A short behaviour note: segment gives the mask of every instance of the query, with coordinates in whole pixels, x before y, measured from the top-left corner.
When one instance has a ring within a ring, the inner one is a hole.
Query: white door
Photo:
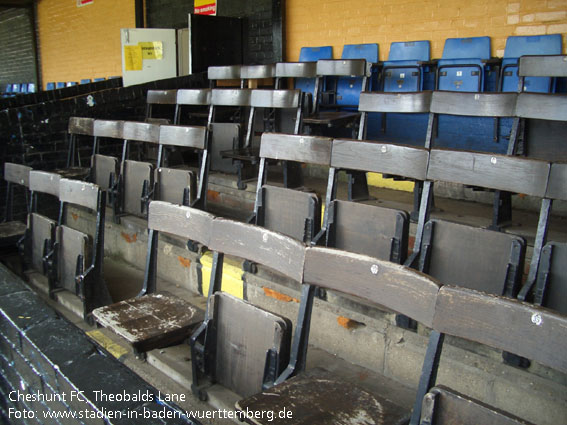
[[[177,76],[177,61],[176,30],[172,29],[121,29],[122,61],[122,68],[123,82],[124,86],[139,84],[151,81],[175,77]]]

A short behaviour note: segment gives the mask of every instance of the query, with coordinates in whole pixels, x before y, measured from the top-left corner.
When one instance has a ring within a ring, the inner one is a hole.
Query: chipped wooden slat
[[[29,174],[32,169],[31,167],[19,164],[12,163],[6,162],[4,165],[4,180],[13,183],[29,187]]]
[[[40,171],[36,171],[32,170],[29,174],[29,187],[31,191],[45,193],[52,195],[58,198],[59,197],[60,181],[61,177],[59,174],[55,173]]]
[[[432,91],[424,91],[422,92],[400,93],[380,93],[376,92],[360,93],[359,111],[370,112],[399,113],[429,113]]]
[[[211,89],[181,89],[177,91],[177,105],[209,105],[211,100]]]
[[[317,136],[293,135],[270,133],[263,133],[261,138],[260,157],[281,160],[297,161],[310,164],[315,164],[329,166],[331,161],[332,138]]]
[[[61,202],[64,202],[83,206],[97,211],[99,195],[101,191],[98,185],[75,180],[65,179],[61,179],[60,182],[59,197]]]
[[[281,62],[276,64],[275,76],[285,78],[316,78],[316,62]]]
[[[428,161],[428,151],[423,148],[405,146],[392,144],[351,140],[335,139],[333,143],[331,161],[331,167],[383,173],[399,176],[421,180],[425,180]]]
[[[251,106],[255,107],[264,108],[297,108],[300,106],[301,94],[301,90],[268,90],[254,89],[251,94]]]
[[[148,90],[146,104],[162,104],[175,105],[177,98],[177,90]]]
[[[240,79],[262,79],[271,78],[275,77],[275,64],[265,64],[263,65],[242,65],[240,72]]]
[[[94,133],[94,118],[76,117],[70,117],[68,127],[68,133],[73,134],[78,134],[92,136]]]
[[[434,91],[432,97],[430,109],[432,113],[465,116],[488,117],[513,117],[515,110],[517,93],[470,93],[462,92]]]
[[[122,132],[124,121],[104,120],[95,120],[94,125],[94,131],[93,129],[94,136],[103,137],[122,139]]]
[[[83,256],[82,266],[85,271],[91,262],[91,239],[88,235],[84,233],[66,226],[58,226],[56,233],[57,243],[59,244],[58,253],[58,285],[75,294],[75,290],[76,286],[75,279],[77,268],[77,260],[79,255]]]
[[[551,169],[547,188],[545,198],[567,200],[567,163],[551,163]]]
[[[502,155],[461,151],[455,151],[436,149],[431,149],[430,158],[427,174],[427,179],[444,181],[507,191],[541,197],[545,196],[550,164],[545,161]]]
[[[148,190],[153,189],[153,165],[149,163],[129,160],[123,161],[123,167],[122,171],[124,178],[124,185],[123,212],[140,216],[142,215],[142,203],[143,185],[144,181],[148,181]]]
[[[155,123],[149,123],[126,121],[123,126],[123,138],[127,140],[136,141],[140,141],[152,143],[158,143],[159,139],[160,129],[160,125]]]
[[[155,171],[155,180],[157,184],[157,191],[160,201],[164,201],[179,205],[183,204],[184,191],[187,187],[189,190],[189,202],[191,203],[195,197],[196,187],[196,180],[194,172],[189,170],[166,168],[161,167]]]
[[[56,226],[56,222],[55,221],[36,213],[29,214],[28,220],[31,231],[31,256],[33,268],[37,271],[43,272],[43,256],[47,253],[44,253],[44,243],[46,239],[51,240],[54,235],[54,230]]]
[[[520,76],[543,77],[567,77],[567,55],[544,55],[540,56],[523,56],[519,58],[518,75]]]
[[[217,106],[250,106],[251,96],[252,90],[248,89],[213,89],[211,97],[211,104]]]
[[[271,268],[297,281],[302,281],[305,252],[305,245],[295,239],[261,227],[225,219],[215,219],[213,223],[213,230],[209,246],[211,250],[247,259]]]
[[[180,236],[200,243],[208,247],[212,230],[212,225],[214,218],[212,214],[196,209],[184,206],[171,204],[167,202],[157,201],[152,201],[149,206],[148,223],[148,228],[158,231]]]
[[[186,147],[189,147],[204,150],[206,145],[206,127],[202,126],[161,126],[159,133],[159,143],[163,145]]]
[[[338,59],[336,60],[331,59],[327,60],[321,60],[317,61],[316,71],[318,76],[364,76],[366,73],[366,60],[362,59]]]
[[[208,80],[236,80],[240,79],[241,71],[241,65],[233,65],[229,66],[208,66]]]
[[[101,187],[101,189],[106,190],[109,188],[110,178],[110,174],[113,172],[116,180],[118,175],[119,169],[119,162],[117,158],[109,156],[97,154],[91,157],[91,168],[93,171],[93,182]]]
[[[548,310],[507,298],[493,296],[462,288],[443,286],[438,295],[433,328],[440,332],[474,341],[528,358],[565,373],[567,372],[567,317]]]
[[[308,248],[306,252],[304,274],[304,281],[325,288],[334,290],[366,300],[412,318],[427,326],[431,326],[433,319],[436,299],[440,284],[432,278],[406,267],[389,262],[358,254],[326,248]]]
[[[279,353],[280,366],[286,366],[288,362],[289,346],[291,335],[291,322],[284,318],[225,293],[217,293],[209,301],[209,310],[215,321],[216,335],[216,357],[215,380],[244,397],[261,392],[267,350],[272,349]],[[243,326],[234,326],[236,323],[246,324]]]
[[[528,93],[524,92],[519,94],[516,106],[516,115],[522,118],[561,121],[567,121],[567,94],[556,94]]]
[[[187,302],[175,297],[163,294],[153,294],[123,301],[93,310],[93,315],[96,321],[103,326],[108,328],[128,341],[135,349],[143,352],[177,343],[188,337],[193,327],[203,319],[203,313]]]

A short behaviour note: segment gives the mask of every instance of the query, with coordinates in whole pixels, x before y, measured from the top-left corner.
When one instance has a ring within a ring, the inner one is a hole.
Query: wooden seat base
[[[193,328],[203,320],[203,314],[190,304],[176,297],[163,294],[150,294],[142,297],[126,300],[107,306],[95,309],[93,315],[96,321],[101,325],[110,329],[127,340],[133,347],[135,351],[144,352],[180,342],[189,336]]]
[[[388,400],[368,392],[359,387],[347,382],[336,379],[331,374],[320,369],[313,369],[259,394],[247,398],[236,403],[236,407],[242,414],[245,422],[251,424],[297,425],[301,424],[320,425],[347,425],[358,424],[365,425],[400,424],[409,420],[410,412]],[[245,418],[245,412],[270,411],[274,412],[274,417],[272,421],[267,418]],[[291,417],[279,418],[277,414],[285,409]]]
[[[6,248],[15,246],[16,242],[25,234],[26,226],[24,223],[17,221],[11,221],[9,222],[0,223],[0,248]]]
[[[360,118],[360,112],[338,111],[321,111],[314,115],[303,118],[303,123],[309,125],[323,125],[331,127],[332,126],[343,126]]]

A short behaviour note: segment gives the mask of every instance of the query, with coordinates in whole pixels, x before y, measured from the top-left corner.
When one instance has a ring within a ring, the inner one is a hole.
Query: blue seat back
[[[336,83],[336,104],[342,106],[357,106],[359,102],[360,93],[362,90],[363,77],[339,77]],[[344,45],[341,59],[365,59],[369,63],[374,63],[378,62],[379,50],[378,44],[374,43],[368,44],[360,44]]]
[[[471,92],[484,91],[484,81],[485,65],[483,61],[490,59],[491,52],[490,41],[490,37],[473,37],[469,38],[455,38],[447,39],[445,43],[442,58],[438,63],[437,90],[460,91],[466,91]]]
[[[80,82],[80,84],[86,84],[91,83],[91,79],[81,79]]]
[[[504,92],[514,92],[518,90],[518,85],[519,79],[517,74],[518,70],[518,60],[521,56],[528,55],[557,55],[562,53],[562,39],[561,34],[551,34],[549,35],[527,36],[512,36],[508,37],[502,63],[501,82],[500,90]],[[541,92],[545,93],[554,91],[553,83],[553,79],[548,77],[525,77],[523,91],[534,92]]]
[[[21,91],[21,85],[19,84],[15,83],[13,84],[12,85],[12,93],[20,93]]]
[[[56,88],[59,89],[64,88],[66,87],[66,83],[64,82],[57,82],[56,84]]]
[[[12,93],[12,84],[7,84],[6,86],[5,93]]]
[[[55,82],[48,82],[46,85],[46,90],[54,90],[55,88]]]
[[[96,82],[103,81],[106,79],[103,77],[99,78],[96,78],[92,81]]]
[[[299,62],[315,62],[321,59],[332,59],[332,46],[322,46],[318,47],[302,47],[300,51]],[[298,89],[305,93],[310,93],[312,97],[314,94],[315,78],[295,78],[295,89]]]
[[[412,42],[395,42],[391,44],[388,60],[383,63],[383,91],[388,92],[406,92],[419,91],[423,89],[424,73],[425,69],[418,62],[425,62],[430,60],[430,41],[416,41]]]

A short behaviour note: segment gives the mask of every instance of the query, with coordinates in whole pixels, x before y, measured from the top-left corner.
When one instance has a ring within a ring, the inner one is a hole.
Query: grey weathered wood
[[[316,68],[317,75],[324,76],[358,76],[363,77],[366,73],[366,61],[363,59],[339,59],[335,60],[318,60]]]
[[[421,92],[397,93],[389,93],[367,92],[361,93],[359,104],[359,111],[367,112],[402,113],[429,113],[432,94],[431,90]]]
[[[92,136],[94,133],[94,118],[74,117],[70,117],[68,127],[68,133],[73,134],[79,134]]]
[[[56,237],[58,244],[58,285],[75,294],[75,280],[77,263],[77,259],[79,255],[83,256],[82,266],[85,271],[91,262],[91,240],[89,236],[84,233],[66,226],[57,226]]]
[[[55,221],[36,213],[31,213],[28,218],[28,226],[31,230],[31,258],[33,267],[36,271],[43,272],[44,241],[47,239],[51,240],[55,236],[54,232],[56,225]]]
[[[544,298],[541,305],[567,315],[567,275],[565,272],[565,266],[567,263],[567,243],[549,242],[543,249],[542,257],[544,256],[549,257],[550,265],[547,285]],[[538,273],[542,273],[541,259]]]
[[[263,108],[297,108],[300,106],[301,94],[301,90],[271,90],[253,89],[251,95],[251,106]]]
[[[229,66],[208,66],[208,80],[236,80],[240,79],[241,69],[241,65],[233,65]]]
[[[141,203],[144,181],[148,181],[148,190],[153,189],[153,175],[154,167],[150,163],[127,160],[122,163],[122,174],[124,183],[123,190],[123,212],[139,216],[143,216]]]
[[[155,180],[157,184],[157,192],[159,195],[159,200],[181,205],[183,202],[184,189],[189,188],[189,202],[191,203],[195,197],[196,187],[196,181],[195,174],[190,170],[166,168],[162,167],[155,171]]]
[[[98,185],[75,180],[65,179],[61,179],[60,182],[59,197],[61,202],[64,202],[79,205],[89,208],[96,211],[98,206],[98,200],[101,195],[101,190]]]
[[[19,164],[12,163],[6,162],[4,165],[4,179],[8,182],[18,184],[29,188],[29,174],[32,169],[31,167]]]
[[[158,143],[160,131],[160,124],[126,121],[125,120],[123,127],[123,138],[127,140],[136,141],[140,141],[152,143]]]
[[[336,139],[333,142],[331,161],[331,166],[337,168],[341,168],[383,173],[406,177],[420,180],[424,180],[426,176],[428,160],[428,151],[423,148],[365,141]]]
[[[204,245],[209,246],[214,216],[206,212],[192,208],[160,201],[152,201],[149,206],[148,223],[148,228],[158,231],[168,233],[186,238]]]
[[[399,210],[354,202],[334,200],[332,209],[334,213],[332,229],[334,244],[331,246],[338,249],[365,255],[384,260],[390,260],[392,245],[392,240],[396,235],[396,226],[399,219],[410,221],[406,212]],[[405,233],[405,242],[400,249],[407,248],[407,233]]]
[[[262,189],[263,207],[261,212],[262,216],[262,225],[266,228],[283,234],[300,241],[309,242],[319,230],[320,226],[320,203],[319,198],[315,193],[303,192],[296,190],[265,185]],[[308,219],[312,224],[312,229],[311,233],[306,235],[306,222]]]
[[[202,126],[161,126],[159,130],[159,143],[165,145],[185,147],[189,147],[204,150],[206,145],[206,127]]]
[[[440,285],[436,280],[419,272],[400,265],[359,254],[325,248],[307,248],[305,259],[304,276],[305,283],[313,284],[324,288],[334,290],[366,300],[412,318],[427,326],[431,326],[434,316],[436,299]]]
[[[214,319],[216,331],[215,370],[215,380],[242,396],[246,397],[262,391],[262,383],[267,350],[272,349],[281,355],[280,362],[287,365],[286,357],[289,353],[289,343],[291,331],[291,323],[279,316],[225,293],[217,292],[209,301],[209,312]],[[234,326],[241,323],[243,326]]]
[[[524,56],[520,57],[519,61],[518,76],[549,77],[567,77],[567,55],[552,55],[550,56]]]
[[[295,239],[261,227],[225,219],[216,219],[213,223],[213,229],[209,249],[215,251],[244,258],[271,268],[297,281],[302,281],[305,252],[305,245]]]
[[[271,78],[275,77],[275,64],[267,64],[265,65],[245,65],[241,67],[240,76],[241,79],[262,79]]]
[[[29,187],[31,191],[45,193],[52,195],[58,198],[59,196],[59,189],[61,176],[59,174],[41,171],[35,171],[33,170],[29,172]]]
[[[211,89],[181,89],[177,91],[177,99],[176,101],[178,105],[209,105],[211,101]]]
[[[551,163],[551,169],[546,193],[545,198],[567,200],[567,163]]]
[[[438,180],[526,194],[534,196],[543,197],[546,189],[550,166],[548,162],[531,159],[501,155],[460,151],[453,151],[437,149],[433,149],[430,153],[429,167],[427,173],[427,180]]]
[[[251,89],[213,89],[211,96],[211,104],[217,106],[250,106],[251,102]]]
[[[94,131],[93,129],[94,136],[101,137],[105,137],[122,139],[123,137],[122,132],[124,121],[100,120],[95,120],[94,125]]]
[[[98,308],[92,311],[96,321],[103,326],[108,328],[128,341],[137,350],[143,352],[179,343],[188,337],[193,326],[202,320],[203,314],[189,303],[174,296],[163,294],[150,294],[142,297],[121,301],[112,305]]]
[[[276,64],[275,76],[283,78],[316,78],[316,62],[281,62]]]
[[[164,104],[175,105],[177,98],[177,90],[148,90],[146,103],[151,104]]]
[[[325,137],[317,136],[291,135],[271,133],[263,133],[261,138],[260,157],[281,160],[297,161],[299,162],[329,166],[331,162],[332,139]]]
[[[474,341],[528,358],[565,373],[567,369],[567,317],[533,305],[502,297],[497,297],[466,289],[445,286],[441,288],[437,300],[433,328],[440,332]]]
[[[496,424],[501,425],[532,425],[531,423],[515,417],[507,413],[466,396],[460,394],[448,388],[440,386],[431,389],[424,397],[421,419],[423,423],[429,423],[437,425],[452,425],[457,423],[461,425]]]
[[[514,117],[517,93],[478,93],[439,91],[434,91],[432,97],[430,109],[432,113],[465,116],[492,117]]]
[[[514,242],[523,247],[523,240],[518,236],[477,227],[442,220],[432,219],[426,225],[426,230],[431,227],[432,235],[430,242],[430,257],[427,268],[424,272],[445,284],[461,286],[497,295],[503,295],[505,291],[509,260]]]
[[[109,188],[110,178],[110,174],[114,173],[115,178],[117,178],[119,170],[119,162],[117,158],[103,155],[96,154],[91,157],[91,168],[93,171],[93,182],[101,187],[101,189],[106,190]]]
[[[236,403],[236,409],[245,413],[251,411],[267,411],[282,412],[287,410],[293,412],[292,417],[281,418],[276,414],[273,419],[248,417],[244,422],[254,425],[332,425],[381,425],[406,423],[409,416],[409,409],[397,405],[388,399],[377,394],[371,393],[351,382],[337,378],[336,374],[318,369],[312,369],[288,380],[265,391],[247,398]]]
[[[553,94],[531,93],[524,93],[519,93],[516,108],[516,115],[522,118],[547,120],[560,121],[567,121],[567,94]]]

